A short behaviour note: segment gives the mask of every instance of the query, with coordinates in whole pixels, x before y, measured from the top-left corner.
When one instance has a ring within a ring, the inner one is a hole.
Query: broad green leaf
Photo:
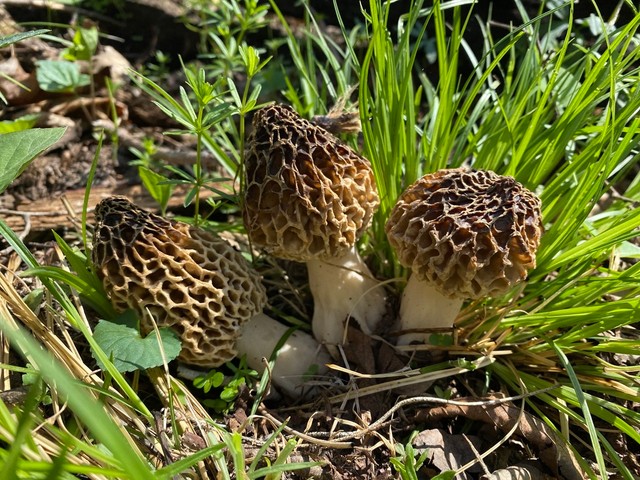
[[[52,128],[50,129],[34,129],[23,131],[9,133],[0,135],[0,193],[4,191],[9,185],[27,166],[34,158],[61,138],[66,128]]]
[[[128,326],[100,320],[94,330],[94,338],[107,355],[112,358],[114,366],[121,372],[126,372],[156,367],[163,364],[163,356],[154,331],[143,338],[137,330]],[[168,329],[162,328],[159,332],[166,361],[171,361],[177,357],[181,349],[181,343],[176,334]],[[96,359],[100,367],[104,368],[100,360]]]
[[[65,61],[58,61],[44,60],[37,62],[36,78],[41,89],[48,92],[72,92],[77,88],[84,86],[89,85],[90,79],[88,75],[80,73],[80,66],[76,63]]]

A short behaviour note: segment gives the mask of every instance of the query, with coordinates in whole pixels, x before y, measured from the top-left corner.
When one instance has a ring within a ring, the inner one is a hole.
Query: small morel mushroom
[[[451,328],[464,300],[499,295],[505,292],[513,285],[526,277],[528,270],[535,267],[535,256],[542,230],[539,198],[512,178],[501,176],[489,171],[461,169],[443,170],[426,175],[407,188],[400,197],[385,225],[388,240],[397,253],[400,263],[411,269],[411,275],[403,293],[400,310],[400,329],[408,332],[400,336],[398,344],[405,345],[414,341],[425,342],[430,335],[429,330]]]
[[[345,319],[353,317],[365,333],[371,333],[382,318],[385,308],[384,291],[357,252],[355,243],[369,225],[379,202],[374,178],[370,163],[327,131],[302,118],[288,106],[272,105],[259,110],[254,116],[252,132],[249,136],[245,162],[245,191],[243,215],[246,229],[254,245],[262,248],[275,257],[306,263],[314,306],[312,325],[315,337],[336,354],[335,345],[342,343]]]
[[[237,352],[247,355],[250,368],[262,370],[261,357],[270,355],[287,327],[261,313],[266,301],[265,291],[258,276],[250,267],[241,254],[223,240],[208,232],[184,223],[168,220],[139,208],[122,196],[103,199],[95,208],[96,224],[93,239],[92,259],[98,274],[117,311],[132,309],[139,315],[143,335],[152,331],[154,322],[160,327],[170,327],[181,337],[182,347],[179,359],[189,364],[216,368],[235,357]],[[281,352],[272,379],[290,394],[299,394],[304,375],[312,363],[327,363],[329,356],[311,336],[302,332],[294,332]],[[239,341],[246,329],[251,338],[260,337],[260,343]]]

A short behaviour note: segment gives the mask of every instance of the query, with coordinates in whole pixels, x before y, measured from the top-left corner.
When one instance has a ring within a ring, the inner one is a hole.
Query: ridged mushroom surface
[[[510,286],[526,277],[527,271],[535,266],[535,254],[542,232],[540,202],[537,196],[510,177],[501,176],[489,171],[461,169],[448,169],[426,175],[409,187],[400,197],[385,226],[389,241],[398,254],[400,263],[411,269],[413,274],[430,283],[442,294],[451,297],[476,298],[504,293]]]
[[[123,197],[116,196],[102,200],[95,208],[96,223],[93,241],[92,259],[98,274],[117,311],[133,309],[140,318],[142,332],[146,334],[153,329],[152,318],[159,327],[170,327],[179,334],[183,346],[179,359],[190,364],[206,366],[218,366],[236,356],[235,343],[240,333],[240,326],[261,311],[266,301],[265,292],[259,278],[251,271],[242,255],[221,239],[201,229],[179,222],[171,221],[137,207]]]
[[[379,203],[374,177],[369,161],[358,154],[327,131],[302,118],[288,106],[272,105],[259,110],[254,116],[252,132],[248,140],[245,165],[246,185],[244,205],[244,222],[252,242],[277,257],[303,262],[313,259],[340,256],[352,247],[360,235],[368,226]]]

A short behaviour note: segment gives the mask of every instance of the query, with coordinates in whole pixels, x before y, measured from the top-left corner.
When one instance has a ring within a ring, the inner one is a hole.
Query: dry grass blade
[[[145,432],[149,430],[147,421],[126,404],[117,390],[111,387],[107,388],[102,378],[92,371],[75,349],[68,346],[47,326],[40,320],[24,301],[6,275],[0,273],[0,315],[6,323],[5,327],[16,329],[19,323],[26,327],[33,335],[73,377],[89,387],[85,391],[95,399],[96,403],[100,402],[119,429],[124,437],[128,439],[132,449],[139,454],[141,449],[145,451],[148,447],[144,446],[144,438],[135,438],[130,435],[128,426],[133,427],[132,431]],[[47,305],[53,315],[59,315],[51,305]],[[57,324],[62,326],[66,323],[63,318],[59,318]],[[54,398],[56,394],[55,385],[50,385]],[[65,409],[60,405],[56,405],[54,409],[59,411]],[[90,438],[86,438],[90,444],[94,441]]]
[[[467,363],[465,366],[443,369],[436,372],[420,373],[419,369],[399,373],[405,378],[393,380],[370,386],[356,389],[345,393],[327,398],[326,401],[332,403],[340,403],[346,400],[351,400],[378,393],[418,384],[430,383],[436,380],[458,375],[485,367],[493,363],[496,360],[490,356],[486,356]],[[357,376],[361,376],[360,374],[336,365],[331,365],[330,368]],[[377,375],[372,375],[367,378],[375,378]],[[383,378],[389,375],[383,374]],[[305,405],[302,407],[308,407],[311,405]]]

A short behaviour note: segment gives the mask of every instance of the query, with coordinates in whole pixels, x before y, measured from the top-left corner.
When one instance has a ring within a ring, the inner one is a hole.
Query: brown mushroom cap
[[[254,115],[253,130],[248,140],[245,164],[246,184],[243,213],[245,226],[253,243],[277,257],[304,262],[311,259],[339,256],[346,252],[368,226],[379,202],[373,174],[369,161],[362,157],[327,131],[302,118],[288,106],[272,105],[261,109]]]
[[[408,188],[400,197],[385,226],[388,239],[398,254],[400,263],[412,269],[412,274],[434,285],[439,292],[449,297],[478,298],[489,295],[499,295],[526,276],[528,270],[535,267],[535,254],[542,230],[539,198],[512,178],[501,176],[489,171],[461,169],[448,169],[425,175]]]
[[[184,362],[206,366],[218,366],[236,356],[235,343],[240,333],[240,326],[261,311],[266,301],[265,291],[257,275],[252,272],[242,255],[221,239],[205,231],[183,223],[170,221],[139,208],[123,197],[116,196],[102,200],[95,209],[96,225],[93,240],[93,263],[116,310],[134,309],[140,319],[142,332],[146,334],[153,329],[152,318],[159,327],[171,327],[181,338],[183,347],[179,357]]]

